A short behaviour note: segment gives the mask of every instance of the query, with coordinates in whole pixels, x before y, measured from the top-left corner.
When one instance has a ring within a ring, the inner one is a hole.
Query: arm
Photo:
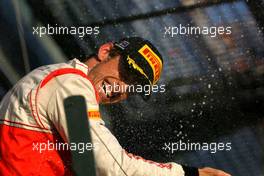
[[[158,163],[148,160],[142,158],[126,152],[120,145],[117,140],[112,134],[104,125],[100,123],[92,122],[91,125],[91,130],[93,141],[96,144],[95,149],[95,155],[97,166],[99,169],[99,174],[105,175],[124,176],[122,175],[137,176],[144,176],[148,175],[157,176],[184,176],[184,171],[181,165],[174,163]]]
[[[230,176],[230,175],[220,170],[215,169],[211,168],[205,168],[197,170],[197,168],[193,168],[184,166],[174,163],[158,163],[148,160],[146,160],[138,156],[128,153],[121,147],[116,139],[106,127],[102,124],[98,123],[94,123],[91,127],[93,142],[98,145],[95,149],[95,155],[97,166],[99,169],[99,175],[108,175],[119,176],[123,175],[136,176],[149,176],[147,175],[156,176],[217,176]]]
[[[199,176],[231,176],[231,175],[225,172],[220,170],[207,167],[199,169]]]
[[[92,118],[90,120],[92,139],[95,146],[94,151],[97,171],[99,175],[120,176],[126,175],[133,176],[144,176],[148,175],[155,176],[194,176],[198,175],[198,171],[196,168],[192,169],[188,167],[182,167],[181,165],[174,163],[158,163],[141,158],[141,157],[130,154],[123,150],[117,140],[108,129],[104,126],[104,122],[99,118]],[[50,98],[47,108],[47,113],[50,119],[53,123],[58,131],[65,141],[68,141],[67,128],[65,114],[63,106],[63,99],[69,96],[76,95],[81,95],[85,97],[89,112],[95,112],[100,110],[96,100],[95,92],[91,84],[87,79],[77,76],[71,76],[68,78],[63,80],[58,86]],[[205,176],[222,176],[220,175],[207,174],[207,170],[201,169],[199,172]]]
[[[115,175],[117,176],[126,174],[130,176],[139,175],[137,176],[150,175],[154,176],[157,175],[180,176],[184,176],[184,172],[182,166],[174,163],[163,164],[145,160],[139,156],[135,156],[126,152],[120,145],[117,140],[108,129],[104,126],[104,122],[98,118],[94,118],[90,119],[91,131],[93,142],[95,146],[94,155],[95,153],[96,167],[100,176],[101,174],[108,175]],[[63,99],[69,96],[76,95],[81,95],[85,97],[88,109],[88,111],[97,110],[98,112],[99,108],[97,102],[96,103],[95,93],[91,84],[88,80],[77,75],[68,75],[64,76],[61,76],[51,84],[58,86],[51,96],[47,105],[47,114],[49,118],[53,123],[57,130],[66,142],[68,140],[68,136],[66,120],[65,114],[63,106]]]

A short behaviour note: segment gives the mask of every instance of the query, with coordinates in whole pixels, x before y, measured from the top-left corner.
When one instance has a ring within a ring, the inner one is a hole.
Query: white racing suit
[[[99,108],[97,100],[97,93],[94,88],[87,75],[89,70],[87,66],[76,59],[66,63],[43,66],[34,70],[19,81],[4,97],[0,105],[0,175],[9,176],[15,175],[36,176],[52,176],[73,175],[71,169],[71,159],[69,150],[63,150],[55,148],[48,148],[48,144],[67,143],[68,139],[68,135],[63,100],[69,96],[76,95],[80,95],[84,96],[87,104],[93,145],[95,144],[94,152],[96,164],[97,175],[106,176],[184,176],[184,172],[182,166],[175,163],[156,163],[128,153],[121,147],[117,140],[105,126],[103,121],[100,117]]]

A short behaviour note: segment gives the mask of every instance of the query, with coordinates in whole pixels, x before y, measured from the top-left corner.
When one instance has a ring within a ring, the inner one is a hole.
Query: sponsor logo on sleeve
[[[100,119],[101,118],[100,113],[99,111],[95,110],[90,110],[87,112],[88,114],[89,119]]]

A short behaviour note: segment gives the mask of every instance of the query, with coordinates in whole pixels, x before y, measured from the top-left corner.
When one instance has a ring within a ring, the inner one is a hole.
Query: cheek
[[[118,70],[117,70],[113,68],[105,68],[106,77],[111,77],[117,80],[114,81],[117,82],[120,80],[120,76]]]
[[[103,65],[102,71],[107,75],[105,76],[109,76],[113,77],[118,78],[120,77],[119,72],[119,61],[118,63],[116,59],[113,59]]]

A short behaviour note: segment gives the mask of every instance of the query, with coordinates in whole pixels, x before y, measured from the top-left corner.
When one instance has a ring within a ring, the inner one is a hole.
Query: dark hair
[[[122,55],[119,49],[114,46],[114,47],[110,49],[109,54],[110,57],[112,58],[120,55],[122,58]]]
[[[121,57],[121,53],[116,47],[112,47],[114,48],[111,48],[109,52],[109,56],[112,58],[117,56],[120,55]],[[84,58],[80,58],[78,59],[82,62],[86,62],[88,60],[93,57],[97,59],[98,57],[96,53],[93,53],[89,55]]]

